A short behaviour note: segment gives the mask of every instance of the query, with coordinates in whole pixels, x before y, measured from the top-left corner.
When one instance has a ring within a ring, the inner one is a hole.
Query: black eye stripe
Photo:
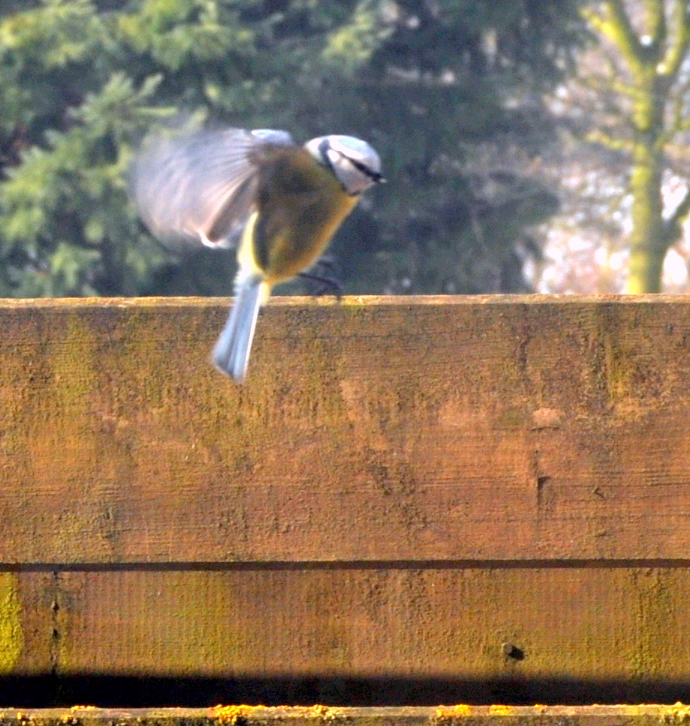
[[[383,178],[382,174],[371,169],[361,162],[352,158],[337,150],[332,148],[330,149],[337,152],[340,156],[348,161],[360,172],[375,182],[380,182]]]
[[[336,176],[332,163],[327,152],[332,151],[348,161],[361,173],[368,177],[374,182],[379,182],[383,181],[383,175],[371,169],[361,162],[346,155],[337,149],[334,149],[327,138],[324,138],[319,145],[318,149],[324,165]]]
[[[357,169],[366,176],[376,182],[380,181],[382,178],[381,174],[372,170],[362,163],[349,157],[345,156],[346,159]]]

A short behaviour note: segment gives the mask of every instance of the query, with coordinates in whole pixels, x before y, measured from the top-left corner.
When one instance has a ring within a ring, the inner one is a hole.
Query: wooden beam
[[[690,570],[684,568],[480,569],[380,569],[372,570],[144,571],[59,573],[53,586],[55,605],[43,609],[53,616],[54,632],[45,630],[45,640],[54,639],[52,673],[63,678],[91,673],[122,677],[143,674],[150,678],[298,679],[422,680],[482,682],[517,681],[539,684],[532,689],[544,697],[550,691],[542,682],[643,683],[675,684],[676,699],[690,678]],[[513,699],[519,688],[507,689]],[[23,670],[19,660],[13,672]]]
[[[226,316],[227,301],[189,299],[13,301],[0,302],[0,522],[0,564],[33,568],[142,565],[321,563],[551,563],[624,562],[655,564],[690,561],[690,303],[684,297],[570,298],[500,296],[463,298],[346,298],[342,304],[293,298],[274,300],[262,314],[248,382],[239,388],[211,368],[208,352]]]
[[[266,708],[262,707],[234,706],[205,709],[140,709],[120,710],[91,708],[80,706],[68,709],[22,710],[0,708],[0,725],[5,726],[170,726],[321,726],[325,724],[349,724],[356,726],[560,726],[565,723],[574,726],[660,726],[670,723],[683,723],[689,716],[689,708],[679,704],[675,706],[645,705],[633,706],[545,707],[471,706],[463,705],[436,708],[418,707],[394,708],[332,708],[323,706]]]

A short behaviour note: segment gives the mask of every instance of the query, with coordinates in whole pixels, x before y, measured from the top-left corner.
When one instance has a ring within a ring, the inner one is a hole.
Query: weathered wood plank
[[[343,305],[294,299],[274,301],[263,314],[248,382],[240,389],[210,368],[207,354],[227,312],[225,302],[193,300],[2,302],[0,353],[0,563],[17,564],[359,561],[650,560],[690,558],[690,302],[685,298],[485,298],[346,299]]]
[[[189,726],[322,726],[326,724],[350,724],[354,726],[485,726],[663,726],[686,723],[690,709],[682,704],[675,705],[604,706],[569,707],[559,706],[510,707],[506,706],[477,706],[382,708],[277,707],[273,708],[238,706],[203,709],[150,709],[108,710],[79,706],[68,709],[21,710],[0,708],[0,724],[7,726],[109,726]]]
[[[56,602],[55,577],[50,573],[30,573],[0,572],[0,678],[12,674],[32,675],[51,672],[53,666],[55,613],[54,608]]]
[[[394,570],[176,571],[66,572],[56,576],[55,599],[36,605],[55,614],[52,672],[62,678],[86,673],[121,676],[269,679],[274,678],[431,679],[466,681],[534,680],[687,683],[690,679],[690,569],[568,569]],[[22,612],[22,624],[41,619],[27,604]]]

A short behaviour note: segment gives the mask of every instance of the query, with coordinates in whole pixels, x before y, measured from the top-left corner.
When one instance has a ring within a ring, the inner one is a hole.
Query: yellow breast
[[[245,231],[246,246],[251,248],[253,266],[261,270],[271,285],[292,277],[313,264],[321,255],[339,226],[356,204],[357,198],[347,194],[331,172],[317,163],[309,153],[302,149],[290,149],[278,156],[262,173],[257,194],[257,210],[250,220]]]

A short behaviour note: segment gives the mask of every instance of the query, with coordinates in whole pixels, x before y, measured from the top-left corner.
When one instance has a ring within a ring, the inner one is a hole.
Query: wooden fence
[[[236,703],[347,706],[418,706],[448,703],[568,704],[690,700],[690,299],[661,297],[601,298],[504,297],[348,298],[341,302],[277,298],[262,313],[248,379],[240,388],[211,368],[208,353],[227,315],[227,301],[187,299],[1,301],[0,315],[0,705],[207,706]]]

